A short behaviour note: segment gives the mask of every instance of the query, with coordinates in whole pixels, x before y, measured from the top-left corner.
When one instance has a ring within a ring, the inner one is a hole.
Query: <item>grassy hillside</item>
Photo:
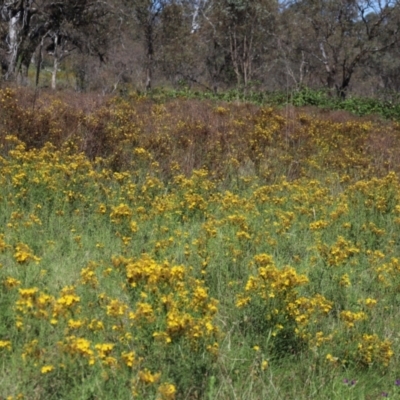
[[[62,94],[34,99],[34,93],[0,90],[0,398],[11,399],[357,399],[400,398],[399,358],[400,354],[400,245],[399,236],[400,214],[400,124],[377,118],[359,117],[340,111],[286,107],[280,110],[247,103],[229,103],[185,98],[156,101],[136,95],[106,99],[88,95]]]

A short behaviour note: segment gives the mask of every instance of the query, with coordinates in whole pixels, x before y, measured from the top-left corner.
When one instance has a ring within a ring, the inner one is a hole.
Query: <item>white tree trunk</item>
[[[57,72],[59,63],[58,46],[58,35],[56,35],[54,42],[54,51],[53,58],[54,56],[53,64],[53,68],[51,82],[51,88],[54,90],[56,90],[56,84]]]
[[[9,51],[8,50],[9,55],[9,59],[8,68],[6,75],[6,80],[14,76],[17,63],[18,51],[19,46],[18,33],[18,24],[20,17],[20,13],[18,13],[10,19],[9,24],[9,30],[7,39]]]
[[[51,88],[54,90],[56,90],[56,82],[58,66],[58,58],[55,54],[54,58],[52,74],[51,83]]]

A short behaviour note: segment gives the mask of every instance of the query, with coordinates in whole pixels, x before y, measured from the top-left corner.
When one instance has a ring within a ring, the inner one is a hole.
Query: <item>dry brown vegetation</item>
[[[135,94],[120,97],[102,96],[95,94],[78,94],[74,92],[61,92],[56,95],[45,91],[38,93],[27,89],[21,90],[4,89],[0,93],[2,107],[0,112],[3,146],[7,146],[5,140],[6,135],[15,135],[29,147],[39,148],[49,141],[57,148],[72,146],[77,150],[83,152],[92,160],[100,157],[116,171],[130,169],[134,160],[133,148],[143,148],[148,153],[149,161],[159,163],[164,176],[168,178],[171,168],[176,165],[188,176],[193,170],[206,167],[215,178],[225,179],[235,174],[244,175],[255,172],[269,182],[284,174],[290,180],[311,175],[326,167],[340,174],[351,174],[356,178],[385,175],[389,171],[400,171],[399,139],[400,123],[382,120],[379,116],[359,117],[344,111],[331,111],[310,107],[297,108],[290,106],[275,109],[247,103],[227,103],[189,99],[175,99],[160,103],[153,99]]]

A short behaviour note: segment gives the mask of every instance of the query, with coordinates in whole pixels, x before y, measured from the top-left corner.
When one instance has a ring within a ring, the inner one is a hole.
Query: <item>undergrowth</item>
[[[400,378],[397,367],[400,353],[399,294],[400,249],[398,239],[400,219],[399,124],[374,117],[357,117],[341,110],[328,112],[317,108],[288,106],[282,109],[251,104],[192,99],[155,100],[138,94],[108,98],[64,93],[34,97],[34,93],[5,89],[0,92],[0,360],[0,398],[13,399],[233,399],[355,399],[400,398]]]

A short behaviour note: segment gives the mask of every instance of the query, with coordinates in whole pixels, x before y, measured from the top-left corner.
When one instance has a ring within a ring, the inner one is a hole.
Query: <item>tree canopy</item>
[[[73,75],[77,90],[95,89],[107,92],[115,90],[122,85],[148,90],[157,85],[197,87],[213,91],[233,88],[245,91],[254,90],[290,90],[305,86],[325,89],[343,99],[349,92],[371,95],[384,91],[396,91],[400,86],[399,42],[400,8],[398,0],[290,0],[283,2],[272,0],[69,0],[63,1],[43,0],[0,0],[0,57],[3,81],[15,81],[19,84],[40,84],[40,77],[43,70],[51,72],[53,89],[56,85],[58,70]]]

